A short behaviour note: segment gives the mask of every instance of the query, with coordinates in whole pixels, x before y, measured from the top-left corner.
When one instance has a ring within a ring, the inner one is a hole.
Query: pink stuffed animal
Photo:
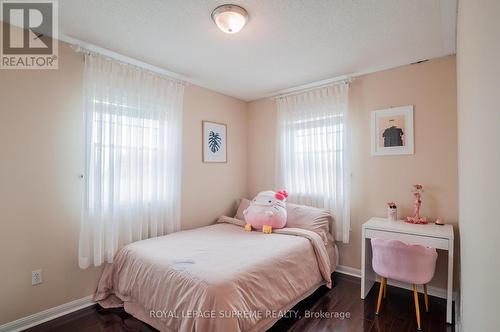
[[[243,213],[247,224],[245,228],[250,231],[251,228],[260,229],[265,233],[271,233],[273,228],[282,228],[286,225],[287,215],[285,207],[285,201],[289,194],[284,190],[278,192],[270,191],[264,191],[259,193],[252,201],[250,205]]]

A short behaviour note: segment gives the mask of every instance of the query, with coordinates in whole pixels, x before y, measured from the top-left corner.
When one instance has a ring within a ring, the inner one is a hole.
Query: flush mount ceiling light
[[[219,28],[221,30],[226,33],[233,34],[238,32],[244,27],[247,22],[249,17],[247,11],[243,8],[239,6],[231,4],[227,4],[216,7],[213,11],[211,15],[212,19]]]

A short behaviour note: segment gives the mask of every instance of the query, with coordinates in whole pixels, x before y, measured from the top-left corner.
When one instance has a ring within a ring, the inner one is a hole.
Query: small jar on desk
[[[388,220],[391,221],[396,221],[397,219],[397,207],[394,202],[389,202],[387,203],[388,207]]]

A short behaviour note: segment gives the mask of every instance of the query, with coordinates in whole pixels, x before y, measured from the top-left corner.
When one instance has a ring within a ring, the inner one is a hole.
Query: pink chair
[[[417,284],[424,284],[425,308],[428,313],[427,283],[434,277],[437,255],[436,248],[429,248],[419,245],[409,245],[397,240],[393,240],[371,239],[373,256],[372,263],[373,269],[381,278],[376,314],[379,314],[382,296],[386,297],[387,279],[390,279],[412,284],[413,288],[416,314],[418,329],[421,330],[419,305],[418,301]]]

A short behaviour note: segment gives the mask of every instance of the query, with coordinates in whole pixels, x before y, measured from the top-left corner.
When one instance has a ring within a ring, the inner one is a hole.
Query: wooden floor
[[[417,330],[412,292],[394,287],[388,286],[387,298],[382,306],[380,317],[375,315],[375,309],[378,292],[378,284],[373,287],[369,295],[364,301],[360,299],[360,279],[334,273],[335,288],[329,290],[324,286],[293,308],[293,312],[298,312],[299,318],[283,318],[274,325],[270,331],[389,331],[400,332]],[[59,332],[87,332],[156,331],[156,330],[132,317],[120,309],[105,310],[97,306],[84,309],[78,311],[29,329],[30,332],[54,331]],[[445,320],[446,306],[446,300],[430,297],[430,313],[421,310],[423,331],[454,331],[454,326],[446,324]],[[306,318],[307,313],[339,315],[336,318]],[[423,309],[423,295],[421,294],[421,309]]]

